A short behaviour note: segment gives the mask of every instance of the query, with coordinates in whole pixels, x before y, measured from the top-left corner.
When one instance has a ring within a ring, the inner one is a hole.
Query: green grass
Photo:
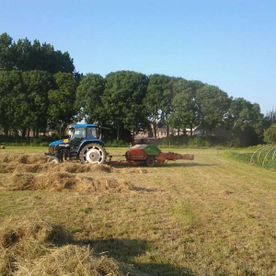
[[[3,223],[11,217],[27,217],[33,215],[50,220],[63,226],[73,234],[76,241],[89,243],[97,253],[103,252],[120,261],[133,264],[140,271],[149,275],[275,275],[276,217],[275,213],[276,183],[276,173],[229,158],[225,158],[225,151],[212,149],[161,149],[183,153],[195,153],[195,161],[177,161],[161,167],[146,168],[144,173],[130,168],[116,169],[110,176],[119,179],[123,179],[135,185],[136,190],[94,195],[71,192],[25,191],[0,191],[0,219]],[[43,153],[46,148],[32,148],[8,147],[1,152]],[[111,154],[123,154],[127,148],[107,148]]]
[[[232,159],[249,164],[249,165],[253,165],[267,169],[274,170],[276,170],[276,148],[273,148],[268,146],[268,148],[264,147],[264,150],[257,150],[261,147],[257,148],[239,149],[228,151],[225,152],[225,157]]]
[[[7,145],[6,147],[5,145],[5,149],[0,149],[0,153],[44,153],[48,151],[48,147],[36,146],[11,146]]]

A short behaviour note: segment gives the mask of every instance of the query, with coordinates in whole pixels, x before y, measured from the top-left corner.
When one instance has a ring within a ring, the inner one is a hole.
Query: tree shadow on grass
[[[133,265],[134,267],[130,274],[128,274],[129,276],[134,275],[179,275],[190,276],[195,275],[189,269],[181,267],[177,267],[167,263],[158,263],[153,261],[155,260],[154,256],[149,259],[150,262],[146,263],[135,262],[135,258],[143,255],[147,252],[149,252],[152,246],[149,242],[145,240],[135,239],[119,239],[115,238],[94,240],[88,239],[75,239],[72,233],[64,230],[62,226],[57,225],[54,229],[52,234],[50,235],[49,240],[52,244],[59,247],[60,246],[68,245],[69,244],[81,246],[85,246],[89,245],[93,249],[96,254],[101,255],[106,255],[107,257],[111,257],[122,263]]]
[[[108,239],[106,240],[90,240],[80,241],[80,243],[85,244],[89,244],[94,250],[98,254],[106,254],[106,255],[124,263],[133,264],[138,275],[183,275],[188,276],[195,275],[189,270],[184,268],[180,268],[164,263],[161,264],[152,262],[150,263],[134,263],[133,258],[144,254],[148,250],[150,249],[150,245],[147,241],[135,239],[131,240],[127,239]]]
[[[196,275],[194,274],[189,270],[184,268],[178,268],[169,264],[145,263],[147,264],[136,264],[135,267],[140,271],[143,273],[145,273],[148,275],[161,276],[165,275],[166,276],[192,276]]]
[[[158,166],[158,168],[179,167],[212,167],[217,166],[220,164],[212,163],[201,163],[193,162],[187,163],[189,162],[185,163],[177,163],[169,162],[161,166]]]

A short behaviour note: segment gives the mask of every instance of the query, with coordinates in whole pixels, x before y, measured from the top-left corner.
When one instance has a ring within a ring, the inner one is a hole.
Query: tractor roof
[[[98,125],[94,124],[77,124],[72,126],[74,127],[72,128],[76,128],[74,129],[79,128],[94,127],[98,127]]]

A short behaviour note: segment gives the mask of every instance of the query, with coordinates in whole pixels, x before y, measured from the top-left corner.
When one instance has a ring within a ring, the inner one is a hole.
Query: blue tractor
[[[49,150],[47,155],[54,157],[54,161],[59,163],[65,160],[79,159],[83,163],[101,164],[105,162],[106,158],[106,153],[103,142],[101,139],[100,129],[98,125],[94,124],[76,124],[69,129],[71,134],[69,138],[55,141],[49,144]]]

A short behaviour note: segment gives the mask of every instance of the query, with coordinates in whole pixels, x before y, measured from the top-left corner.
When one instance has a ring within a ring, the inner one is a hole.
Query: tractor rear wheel
[[[100,145],[96,143],[92,143],[83,147],[81,151],[80,150],[79,158],[82,163],[101,164],[105,162],[106,157],[106,153],[104,148]]]

